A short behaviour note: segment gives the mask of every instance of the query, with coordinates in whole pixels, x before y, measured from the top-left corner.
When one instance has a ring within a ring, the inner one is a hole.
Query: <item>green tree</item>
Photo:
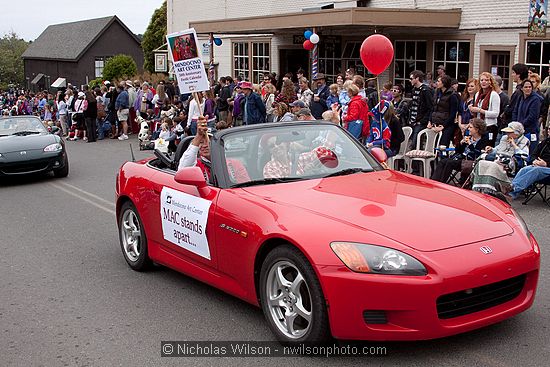
[[[125,79],[133,76],[137,74],[137,66],[134,60],[131,56],[121,54],[113,57],[108,60],[105,64],[103,71],[103,79],[112,81],[123,78]]]
[[[21,56],[28,46],[30,44],[21,38],[13,31],[0,38],[0,89],[5,89],[10,84],[24,85],[24,65]]]
[[[156,9],[152,16],[149,24],[143,36],[142,47],[144,54],[144,69],[152,73],[154,72],[154,55],[153,51],[163,45],[166,41],[165,37],[167,33],[167,4],[165,0],[160,8]]]

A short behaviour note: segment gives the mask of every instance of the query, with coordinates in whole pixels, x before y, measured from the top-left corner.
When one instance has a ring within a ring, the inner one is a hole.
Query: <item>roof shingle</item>
[[[90,44],[110,23],[117,16],[111,16],[107,17],[48,26],[44,31],[34,42],[30,44],[26,51],[23,53],[22,58],[56,59],[57,60],[72,60],[76,61],[83,52],[87,49]]]

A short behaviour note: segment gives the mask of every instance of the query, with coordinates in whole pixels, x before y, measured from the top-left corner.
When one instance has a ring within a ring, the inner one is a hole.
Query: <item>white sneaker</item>
[[[119,136],[118,139],[119,140],[127,140],[128,138],[129,137],[125,134],[123,134]]]

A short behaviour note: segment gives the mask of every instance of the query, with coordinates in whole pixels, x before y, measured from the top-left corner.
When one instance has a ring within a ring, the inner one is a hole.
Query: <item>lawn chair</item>
[[[412,134],[412,128],[408,126],[402,128],[404,135],[404,141],[401,143],[399,151],[396,155],[389,158],[387,163],[390,169],[397,169],[394,164],[399,162],[397,161],[404,161],[405,170],[407,169],[406,164],[405,154],[407,153],[409,144],[410,138]]]
[[[423,169],[423,177],[430,178],[432,169],[431,164],[436,159],[435,148],[438,144],[440,138],[442,134],[441,132],[436,133],[431,129],[424,129],[418,133],[416,149],[410,151],[405,154],[408,173],[412,173],[412,166],[415,161],[422,163]],[[422,142],[425,141],[424,147],[422,149]]]
[[[526,206],[532,199],[538,195],[542,198],[543,202],[549,206],[550,206],[550,197],[549,193],[548,186],[550,186],[550,177],[547,177],[542,180],[535,182],[531,187],[531,188],[524,191],[526,194],[526,199],[521,203]]]

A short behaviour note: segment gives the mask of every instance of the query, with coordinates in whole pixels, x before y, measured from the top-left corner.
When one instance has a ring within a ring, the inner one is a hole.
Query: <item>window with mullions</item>
[[[259,84],[263,81],[264,74],[270,72],[270,44],[267,42],[252,42],[252,68],[253,82]]]
[[[241,76],[245,80],[249,80],[250,76],[249,67],[249,47],[248,49],[249,43],[247,42],[233,42],[233,67],[235,76]]]
[[[538,73],[543,80],[549,75],[549,70],[548,65],[550,62],[550,41],[526,41],[525,63],[530,69],[534,69],[534,72]]]
[[[233,67],[234,75],[236,76],[241,75],[245,80],[249,80],[255,83],[260,83],[263,79],[264,74],[270,72],[270,42],[233,42]]]
[[[365,77],[371,77],[372,75],[364,66],[361,60],[360,55],[360,49],[362,42],[349,41],[351,42],[347,42],[342,53],[342,59],[344,63],[344,71],[351,67],[355,67],[356,73]]]
[[[458,80],[459,84],[459,90],[463,90],[467,81],[470,76],[470,41],[434,41],[434,54],[433,73],[434,79],[438,72],[436,72],[438,65],[444,65],[446,74],[452,78]]]
[[[110,58],[111,57],[95,57],[95,77],[97,78],[102,77],[103,71],[105,64]]]
[[[337,74],[343,74],[342,69],[341,55],[342,53],[341,47],[342,43],[340,37],[325,36],[322,43],[319,43],[318,70],[319,73],[324,73],[327,79],[327,84],[335,83]]]
[[[412,88],[409,77],[412,71],[418,70],[426,72],[427,41],[396,41],[395,44],[394,79],[394,84],[402,84],[405,88],[406,92],[410,92]]]

